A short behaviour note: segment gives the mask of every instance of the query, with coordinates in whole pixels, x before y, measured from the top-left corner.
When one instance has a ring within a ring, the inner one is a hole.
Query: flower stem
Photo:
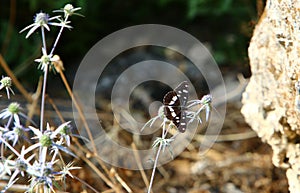
[[[46,48],[46,44],[45,35],[44,28],[45,27],[41,26],[41,33],[42,31],[41,35],[42,33],[42,39],[43,47],[46,51],[47,46]]]
[[[159,148],[158,148],[155,160],[153,167],[152,173],[151,176],[150,182],[147,193],[150,193],[151,191],[151,189],[153,184],[155,173],[156,170],[159,157],[163,144],[164,143],[160,143]],[[163,125],[162,132],[162,139],[165,139],[166,135],[167,137],[168,129],[166,131],[166,127],[165,120]]]
[[[8,129],[12,121],[13,117],[13,116],[12,114],[9,118],[9,119],[5,127],[7,129]]]
[[[61,26],[60,30],[55,41],[51,50],[50,55],[52,55],[60,38],[63,30],[64,28],[64,26]],[[67,21],[68,17],[67,15],[64,21],[65,23]]]
[[[46,88],[47,79],[48,69],[48,65],[47,65],[44,71],[43,84],[41,103],[41,107],[40,120],[40,130],[42,133],[43,129],[44,113],[45,98]],[[43,47],[45,51],[46,53],[47,51],[45,36],[45,33],[43,25],[41,28],[42,36]]]
[[[43,129],[44,113],[45,100],[46,86],[47,82],[48,66],[47,66],[44,71],[44,75],[43,84],[42,92],[41,107],[40,122],[40,130],[42,133]]]
[[[0,142],[1,140],[2,144],[5,144],[13,153],[19,157],[20,157],[20,153],[19,155],[18,151],[15,150],[14,147],[12,147],[4,138],[3,139],[1,135],[0,138]]]
[[[162,143],[160,143],[159,148],[158,148],[154,164],[151,177],[150,182],[147,193],[150,193],[151,191],[151,190],[153,183],[156,169],[160,153],[162,147]]]

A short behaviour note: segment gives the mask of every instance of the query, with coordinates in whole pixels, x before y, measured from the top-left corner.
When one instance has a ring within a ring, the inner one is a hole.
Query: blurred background
[[[220,0],[216,1],[204,0],[134,0],[130,1],[112,0],[86,1],[82,0],[68,1],[63,0],[59,1],[50,1],[28,0],[21,1],[11,0],[2,0],[0,8],[0,51],[5,59],[16,75],[25,85],[28,89],[32,90],[32,83],[36,83],[40,74],[36,69],[37,64],[31,60],[40,57],[40,37],[35,35],[25,39],[26,33],[19,34],[19,31],[31,23],[35,14],[41,11],[48,13],[53,16],[52,10],[58,9],[62,7],[67,3],[71,3],[75,6],[83,9],[79,12],[86,17],[72,17],[72,23],[74,27],[71,31],[66,30],[63,34],[61,41],[58,45],[56,53],[61,56],[70,79],[75,73],[77,66],[90,48],[97,42],[107,35],[113,32],[133,25],[144,24],[160,24],[169,25],[183,30],[189,33],[205,44],[212,54],[222,71],[233,71],[242,72],[246,77],[250,76],[247,55],[247,49],[254,26],[263,9],[264,4],[263,0],[254,1],[252,0],[242,0],[238,1],[228,0]],[[54,32],[46,34],[49,42],[53,42],[53,36],[57,34]]]

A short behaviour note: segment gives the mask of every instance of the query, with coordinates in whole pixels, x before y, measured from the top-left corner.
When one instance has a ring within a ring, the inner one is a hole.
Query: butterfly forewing
[[[164,97],[163,101],[164,107],[164,113],[167,118],[173,122],[180,132],[185,132],[187,126],[186,113],[185,113],[187,101],[188,101],[188,82],[184,81],[172,91],[168,92]]]
[[[165,96],[163,100],[165,110],[165,114],[166,116],[169,120],[173,120],[174,117],[177,116],[181,109],[180,108],[180,100],[179,100],[177,95],[175,91],[169,91]]]

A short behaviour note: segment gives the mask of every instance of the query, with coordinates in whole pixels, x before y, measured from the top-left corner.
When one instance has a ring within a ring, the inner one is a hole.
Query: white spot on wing
[[[172,108],[173,111],[171,113],[172,117],[176,117],[176,114]]]
[[[178,97],[177,96],[173,96],[169,104],[170,105],[176,104],[174,103],[177,101]]]

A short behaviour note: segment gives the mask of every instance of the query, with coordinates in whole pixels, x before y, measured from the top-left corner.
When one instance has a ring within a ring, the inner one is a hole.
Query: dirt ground
[[[220,139],[204,156],[200,156],[196,147],[196,139],[188,147],[188,148],[172,161],[158,168],[156,174],[153,187],[153,192],[167,193],[243,193],[279,193],[288,192],[288,186],[284,170],[274,167],[271,162],[272,156],[271,148],[266,144],[262,143],[258,137],[253,137],[254,133],[244,121],[243,117],[240,112],[240,104],[228,104],[227,109],[227,114],[223,129],[220,135]],[[114,168],[113,172],[116,173],[133,192],[146,192],[146,185],[142,179],[141,172]],[[89,184],[100,192],[111,192],[106,183],[101,180],[90,167],[86,166],[83,162],[77,162],[84,168],[73,173]],[[71,192],[93,192],[77,180],[71,180],[67,190]],[[151,175],[151,169],[144,172],[149,180]],[[242,140],[237,134],[245,134]],[[120,192],[126,192],[126,190],[121,188]]]
[[[275,167],[272,163],[272,152],[270,147],[262,142],[245,122],[243,117],[240,112],[241,102],[227,104],[227,112],[225,121],[217,142],[213,146],[204,156],[200,156],[198,150],[198,143],[197,139],[200,135],[195,137],[186,149],[172,161],[162,166],[157,169],[152,189],[154,193],[257,193],[283,193],[288,192],[288,186],[284,170]],[[145,170],[144,174],[147,179],[143,178],[143,172],[114,168],[106,164],[99,159],[92,157],[91,153],[83,149],[75,144],[71,149],[79,158],[74,160],[76,166],[82,167],[82,169],[73,171],[74,178],[66,178],[66,191],[75,193],[82,192],[128,192],[141,193],[146,192],[147,182],[150,178],[152,170]],[[102,119],[102,123],[106,128],[114,121],[111,113],[100,113]],[[57,116],[50,104],[46,110],[46,118],[53,120],[52,116]],[[54,101],[59,110],[60,105],[71,106],[70,101],[61,103]],[[62,116],[67,117],[66,113],[61,111]],[[67,161],[72,161],[72,157]],[[74,115],[69,113],[70,117]],[[62,185],[60,190],[64,189]]]

